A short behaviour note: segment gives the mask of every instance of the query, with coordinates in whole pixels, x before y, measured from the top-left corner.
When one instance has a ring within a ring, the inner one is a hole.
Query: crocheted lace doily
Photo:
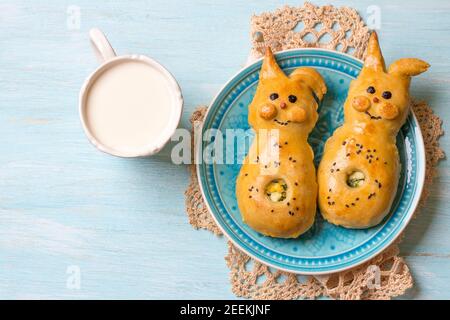
[[[233,292],[240,297],[259,299],[288,299],[313,298],[324,296],[339,299],[388,299],[401,295],[409,288],[413,286],[413,278],[403,258],[399,256],[398,240],[382,253],[369,261],[352,269],[324,276],[302,276],[274,269],[254,260],[228,242],[228,253],[225,259],[231,273],[230,279]],[[261,56],[263,47],[270,45],[274,51],[300,47],[322,47],[347,52],[362,60],[370,32],[356,11],[350,8],[335,8],[331,6],[317,7],[306,2],[301,8],[285,7],[277,10],[273,13],[264,13],[258,16],[253,16],[251,21],[253,41],[252,59]],[[424,191],[428,189],[432,182],[438,161],[445,156],[438,141],[443,132],[441,119],[434,114],[426,102],[413,102],[413,110],[420,124],[426,148],[426,175]],[[187,214],[191,225],[197,229],[206,229],[220,236],[221,232],[215,223],[204,203],[198,184],[195,167],[191,165],[190,183],[185,193]],[[197,108],[191,118],[191,124],[202,120],[206,110],[205,106]],[[324,43],[320,41],[327,32],[331,37],[331,41]],[[375,272],[380,270],[380,282],[374,285]],[[307,34],[315,35],[315,41],[303,40]],[[426,191],[422,194],[421,203],[423,205],[427,195]],[[294,30],[300,21],[304,27],[300,30]]]

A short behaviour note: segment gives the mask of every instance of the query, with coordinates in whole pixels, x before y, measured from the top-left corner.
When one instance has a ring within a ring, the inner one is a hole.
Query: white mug
[[[159,152],[170,139],[178,126],[181,116],[183,105],[183,100],[180,87],[174,77],[160,64],[154,60],[144,55],[128,55],[116,56],[115,52],[103,33],[98,29],[91,29],[89,35],[97,56],[102,63],[86,80],[81,89],[79,96],[79,111],[82,124],[85,133],[90,142],[100,150],[109,154],[122,157],[137,157],[148,156]],[[131,150],[116,148],[114,148],[103,143],[94,134],[89,121],[87,109],[90,90],[100,76],[106,71],[117,65],[131,61],[135,61],[146,64],[149,66],[165,79],[167,83],[168,92],[170,92],[170,98],[173,104],[171,113],[164,127],[155,139],[138,150],[135,149]]]

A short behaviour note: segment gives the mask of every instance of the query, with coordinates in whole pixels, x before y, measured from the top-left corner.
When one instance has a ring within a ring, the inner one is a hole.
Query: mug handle
[[[102,63],[112,59],[116,57],[116,54],[103,32],[99,28],[94,28],[89,31],[90,40],[93,47],[98,60]]]

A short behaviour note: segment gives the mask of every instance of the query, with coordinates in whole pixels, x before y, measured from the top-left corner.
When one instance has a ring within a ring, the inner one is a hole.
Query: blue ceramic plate
[[[425,153],[420,128],[414,115],[410,114],[406,123],[396,138],[402,165],[401,178],[398,190],[390,215],[378,226],[363,230],[352,230],[333,225],[323,220],[318,212],[314,226],[305,234],[296,239],[280,239],[263,236],[250,228],[242,221],[235,194],[235,183],[241,164],[197,164],[198,177],[203,195],[207,205],[216,222],[226,236],[238,247],[252,257],[270,266],[287,271],[302,274],[322,274],[345,270],[364,262],[381,252],[396,239],[409,222],[418,203],[421,193],[424,180],[425,164]],[[327,83],[328,91],[319,109],[319,120],[309,139],[315,153],[316,166],[321,159],[324,143],[343,122],[343,106],[351,80],[357,77],[362,67],[362,62],[350,56],[332,51],[315,49],[295,49],[277,54],[277,60],[285,72],[289,73],[299,66],[314,66],[322,75]],[[254,95],[262,62],[260,60],[242,70],[227,83],[213,101],[205,117],[202,132],[208,129],[218,129],[223,133],[228,129],[249,129],[247,118],[249,105]],[[246,154],[234,154],[235,159],[242,159]],[[210,142],[201,142],[204,150]],[[225,133],[222,138],[226,140]]]

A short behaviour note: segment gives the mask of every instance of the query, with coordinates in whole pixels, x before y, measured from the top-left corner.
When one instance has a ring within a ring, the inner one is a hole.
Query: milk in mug
[[[99,75],[88,90],[86,99],[85,122],[91,133],[99,143],[120,153],[139,153],[158,139],[173,115],[176,102],[167,79],[162,73],[151,65],[137,60],[129,60],[112,65]]]

